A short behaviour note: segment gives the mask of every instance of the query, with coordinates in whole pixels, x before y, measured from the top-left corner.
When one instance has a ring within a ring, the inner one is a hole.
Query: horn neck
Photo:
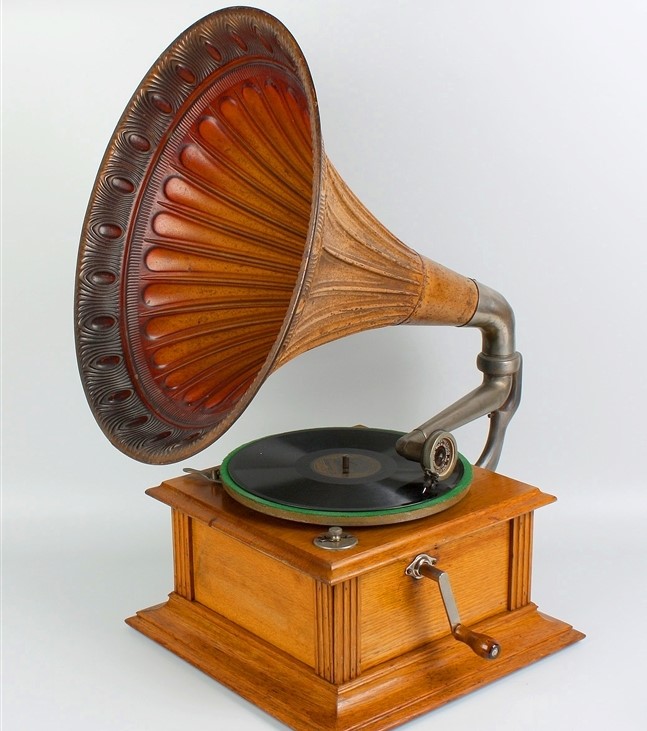
[[[305,351],[333,340],[369,329],[402,324],[464,325],[472,318],[478,302],[478,291],[473,281],[446,268],[415,252],[387,230],[361,203],[344,182],[328,159],[324,158],[322,184],[316,228],[312,245],[307,253],[303,281],[294,315],[275,364],[275,369]]]

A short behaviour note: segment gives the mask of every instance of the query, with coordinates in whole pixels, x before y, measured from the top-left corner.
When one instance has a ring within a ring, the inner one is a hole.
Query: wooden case
[[[167,602],[139,612],[127,622],[294,729],[308,731],[391,728],[579,640],[584,636],[567,624],[539,612],[530,600],[533,512],[555,498],[520,482],[477,468],[469,495],[456,506],[438,515],[405,524],[352,529],[360,543],[346,551],[325,551],[312,543],[322,529],[260,515],[231,500],[219,486],[194,475],[169,480],[147,492],[172,508],[175,586]],[[451,636],[437,585],[428,580],[416,581],[404,573],[409,563],[423,551],[437,558],[437,566],[449,574],[463,624],[494,637],[501,645],[500,658],[485,661]]]

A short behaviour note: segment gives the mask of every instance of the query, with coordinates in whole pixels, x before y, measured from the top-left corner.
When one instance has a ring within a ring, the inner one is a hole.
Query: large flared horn
[[[515,352],[512,313],[498,294],[415,253],[387,231],[352,195],[323,153],[315,90],[302,52],[282,24],[262,11],[235,7],[209,15],[182,34],[156,62],[133,96],[116,129],[99,170],[85,220],[78,261],[76,300],[77,351],[82,380],[94,415],[110,440],[126,454],[146,462],[167,463],[187,458],[217,439],[240,415],[270,372],[300,353],[334,339],[370,328],[399,324],[475,325],[484,332],[484,348],[478,362],[485,380],[479,389],[401,440],[398,449],[406,456],[427,463],[429,446],[438,430],[450,430],[486,413],[495,412],[482,464],[495,466],[506,425],[518,402],[520,358]]]

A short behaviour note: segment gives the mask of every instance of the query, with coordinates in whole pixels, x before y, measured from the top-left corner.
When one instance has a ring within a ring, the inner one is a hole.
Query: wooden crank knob
[[[461,624],[457,624],[452,630],[453,636],[458,640],[466,644],[480,657],[491,660],[496,658],[500,655],[501,649],[500,644],[490,637],[484,634],[476,632]]]

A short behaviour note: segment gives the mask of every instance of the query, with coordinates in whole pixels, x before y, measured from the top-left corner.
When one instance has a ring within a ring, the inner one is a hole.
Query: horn
[[[114,133],[101,164],[84,223],[78,261],[75,305],[77,353],[81,376],[93,413],[111,442],[131,457],[156,464],[186,459],[219,438],[241,414],[269,373],[310,348],[366,329],[398,324],[470,325],[483,330],[483,351],[477,363],[484,375],[481,387],[400,440],[398,451],[429,466],[434,438],[488,412],[494,414],[481,464],[495,467],[507,423],[519,402],[521,357],[515,352],[513,313],[501,295],[416,253],[387,231],[351,193],[324,154],[315,91],[303,53],[285,27],[273,17],[255,9],[234,8],[209,15],[182,34],[156,62],[133,96]]]

